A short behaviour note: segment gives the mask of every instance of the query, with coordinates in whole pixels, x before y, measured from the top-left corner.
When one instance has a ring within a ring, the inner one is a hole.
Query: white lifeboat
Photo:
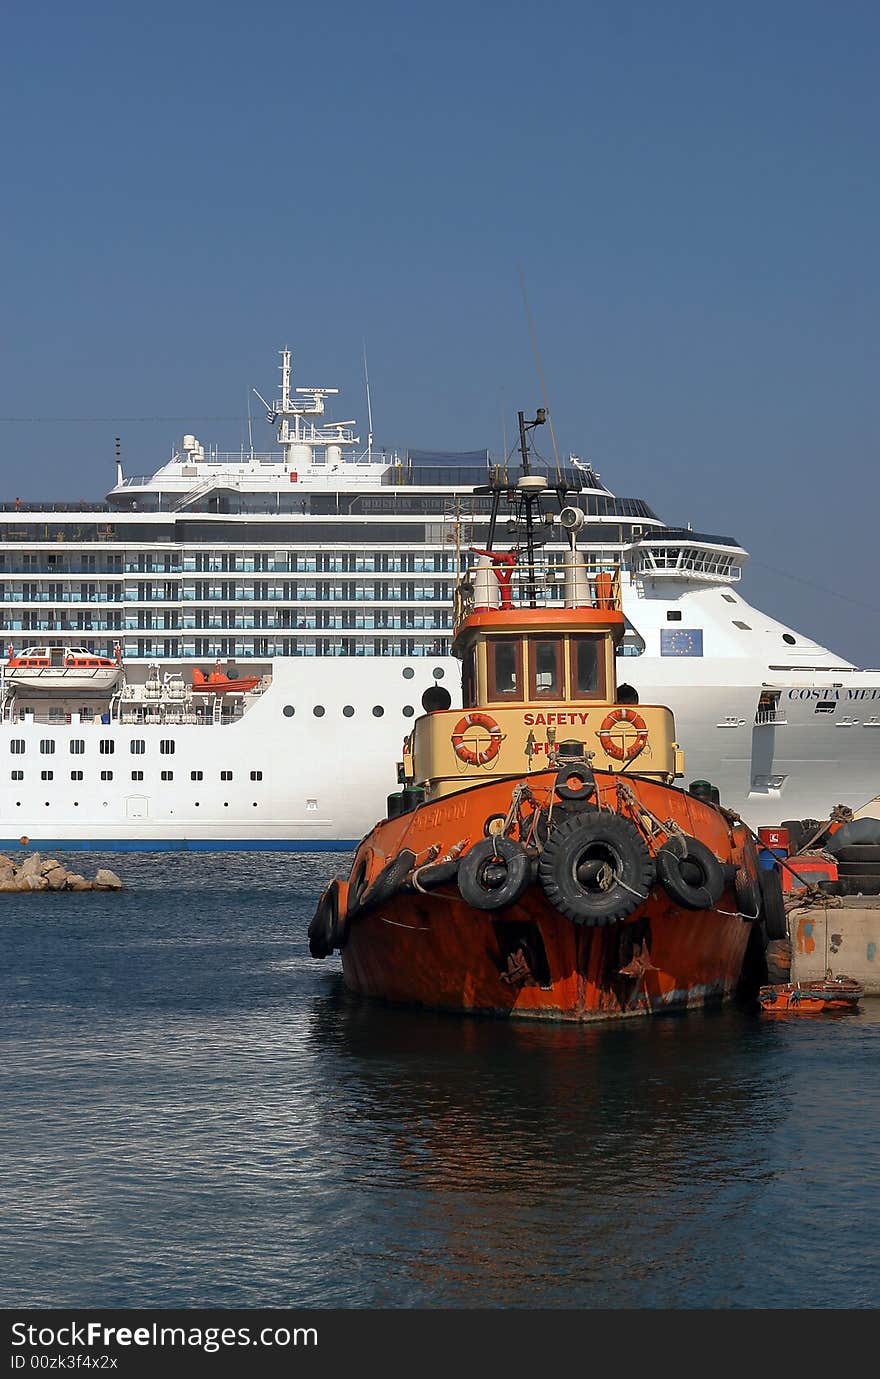
[[[29,692],[46,693],[105,693],[114,687],[122,673],[121,650],[116,646],[114,658],[99,656],[81,647],[33,646],[16,653],[11,645],[8,650],[4,672],[5,682],[25,687]]]

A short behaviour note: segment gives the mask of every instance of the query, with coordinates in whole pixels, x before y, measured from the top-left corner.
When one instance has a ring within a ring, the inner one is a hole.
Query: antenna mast
[[[526,432],[545,422],[547,414],[545,408],[537,408],[534,422],[525,424],[523,411],[517,412],[519,428],[522,475],[516,487],[525,504],[526,536],[528,580],[526,593],[531,607],[535,607],[537,603],[537,594],[535,578],[534,521],[533,507],[546,485],[543,479],[531,475]]]
[[[368,416],[368,458],[372,458],[373,430],[373,425],[370,389],[368,373],[366,343],[364,339],[363,346],[363,353],[364,375]]]
[[[553,425],[550,413],[549,405],[534,323],[530,309],[526,288],[524,273],[521,266],[518,268],[522,293],[533,352],[544,404],[544,411],[549,427],[557,475],[557,480],[561,480],[561,469]]]

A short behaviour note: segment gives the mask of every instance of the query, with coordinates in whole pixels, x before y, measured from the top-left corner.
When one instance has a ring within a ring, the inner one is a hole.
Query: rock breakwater
[[[115,872],[106,868],[99,868],[93,880],[71,871],[55,858],[44,858],[37,852],[28,854],[20,863],[7,856],[0,854],[0,893],[21,893],[31,891],[113,891],[123,889],[123,883]]]

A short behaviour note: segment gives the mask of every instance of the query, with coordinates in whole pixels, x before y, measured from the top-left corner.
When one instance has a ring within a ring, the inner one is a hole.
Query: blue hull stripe
[[[17,839],[0,840],[0,850],[40,851],[131,852],[307,852],[348,851],[357,848],[359,840],[315,840],[311,839],[271,840],[127,839],[79,839],[31,838],[26,845]]]

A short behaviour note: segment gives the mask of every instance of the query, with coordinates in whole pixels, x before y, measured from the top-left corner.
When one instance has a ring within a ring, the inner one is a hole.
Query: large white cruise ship
[[[216,452],[189,435],[155,475],[118,478],[102,505],[3,504],[0,513],[0,590],[7,655],[0,681],[0,846],[127,849],[318,849],[352,845],[385,812],[396,760],[426,690],[439,682],[460,702],[460,665],[449,656],[452,589],[463,546],[485,546],[491,500],[472,491],[491,480],[516,484],[517,464],[494,464],[488,454],[380,453],[361,445],[351,422],[329,423],[324,416],[328,389],[292,389],[290,352],[282,351],[280,397],[269,412],[280,444],[272,454]],[[825,817],[833,803],[858,808],[880,791],[880,671],[863,671],[749,605],[738,590],[747,552],[732,538],[668,526],[642,500],[616,497],[589,466],[572,459],[548,477],[541,579],[561,579],[568,539],[558,520],[560,502],[580,509],[580,549],[596,568],[620,569],[626,626],[619,677],[645,702],[673,708],[688,780],[705,778],[753,827],[787,818]]]

